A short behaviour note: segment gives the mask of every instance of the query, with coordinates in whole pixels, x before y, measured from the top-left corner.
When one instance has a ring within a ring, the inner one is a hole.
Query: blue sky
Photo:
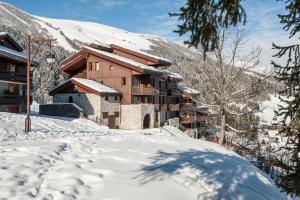
[[[20,8],[31,14],[45,17],[70,19],[96,22],[123,29],[134,32],[153,34],[158,35],[176,42],[181,42],[185,39],[172,32],[176,27],[177,22],[176,18],[172,18],[168,17],[168,12],[177,12],[181,6],[185,4],[186,0],[1,0]],[[286,43],[288,37],[287,33],[281,30],[282,26],[276,16],[279,13],[284,13],[283,3],[275,0],[244,0],[243,3],[247,13],[247,25],[244,27],[249,35],[248,37],[252,46],[260,45],[263,49],[262,58],[264,64],[269,64],[272,55],[271,48],[272,41]]]

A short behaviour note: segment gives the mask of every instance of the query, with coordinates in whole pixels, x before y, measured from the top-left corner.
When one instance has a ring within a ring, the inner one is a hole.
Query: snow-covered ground
[[[166,127],[162,129],[150,129],[142,131],[133,131],[111,130],[105,127],[101,127],[85,119],[57,118],[51,118],[43,116],[32,116],[32,132],[28,134],[23,133],[24,120],[25,116],[16,114],[0,113],[0,199],[41,199],[45,200],[56,199],[66,199],[145,200],[173,200],[206,199],[285,199],[269,178],[243,158],[221,146],[207,142],[190,138],[185,135],[177,129],[172,127]]]

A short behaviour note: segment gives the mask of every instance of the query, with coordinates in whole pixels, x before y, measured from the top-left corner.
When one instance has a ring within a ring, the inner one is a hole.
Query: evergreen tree
[[[288,142],[284,148],[287,153],[284,158],[281,158],[281,162],[285,169],[278,181],[279,185],[288,193],[293,193],[300,196],[300,44],[285,46],[280,46],[273,44],[273,48],[279,52],[273,57],[282,58],[288,58],[284,66],[273,61],[272,62],[276,70],[276,78],[285,84],[285,89],[279,93],[287,98],[281,99],[287,106],[281,106],[276,115],[284,116],[282,122],[283,126],[279,133],[280,134],[288,138]],[[288,0],[286,3],[286,9],[289,13],[285,15],[279,15],[280,21],[281,23],[285,24],[284,28],[286,31],[290,31],[290,38],[294,37],[300,30],[300,2],[296,0]]]
[[[179,13],[169,13],[170,16],[178,17],[179,20],[184,22],[182,24],[178,25],[178,29],[174,31],[180,35],[180,36],[190,32],[190,37],[188,41],[184,43],[197,48],[200,44],[204,52],[204,54],[209,51],[216,50],[221,34],[219,30],[226,29],[230,26],[235,26],[239,23],[246,23],[246,13],[241,4],[241,0],[218,0],[220,1],[212,0],[188,0],[185,7],[181,7]]]
[[[285,159],[281,160],[284,171],[278,182],[287,193],[292,193],[300,195],[300,106],[300,97],[299,93],[300,87],[300,44],[296,44],[288,46],[281,46],[273,44],[273,48],[279,51],[274,57],[283,59],[287,59],[286,65],[282,65],[276,62],[272,62],[276,70],[276,78],[285,84],[285,89],[280,93],[288,98],[280,99],[287,104],[279,109],[278,115],[283,116],[283,127],[280,133],[288,138],[288,143],[285,148],[288,152]],[[220,30],[235,26],[239,23],[246,23],[246,13],[241,4],[242,0],[187,0],[185,7],[181,7],[179,13],[171,13],[170,16],[176,16],[182,22],[175,31],[178,35],[190,34],[190,39],[184,43],[197,48],[201,46],[204,53],[217,49],[220,38]],[[294,37],[300,30],[300,0],[285,0],[287,14],[283,15],[278,15],[280,22],[284,24],[284,30],[290,31],[290,38]]]

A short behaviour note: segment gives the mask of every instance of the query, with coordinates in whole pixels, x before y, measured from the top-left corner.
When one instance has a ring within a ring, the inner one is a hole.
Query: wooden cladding
[[[132,94],[135,95],[154,95],[158,94],[157,90],[153,87],[134,87],[136,86],[132,87]]]

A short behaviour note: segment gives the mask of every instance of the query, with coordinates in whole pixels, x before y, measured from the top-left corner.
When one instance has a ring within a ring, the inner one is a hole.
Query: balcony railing
[[[20,96],[16,94],[0,94],[0,106],[1,104],[4,105],[2,104],[7,105],[18,104],[22,102],[25,102],[25,96]]]
[[[135,95],[154,95],[158,94],[158,91],[153,87],[139,87],[133,86],[132,89],[132,94]]]
[[[1,70],[0,73],[0,80],[9,81],[16,82],[20,82],[25,83],[26,81],[26,75],[21,74],[13,72],[5,71]]]
[[[159,110],[162,111],[167,111],[168,109],[168,104],[159,104]]]
[[[183,116],[182,118],[181,116],[180,123],[184,124],[188,124],[197,122],[206,121],[206,117],[204,116]]]
[[[169,107],[169,111],[179,111],[179,104],[170,104],[168,105]]]

